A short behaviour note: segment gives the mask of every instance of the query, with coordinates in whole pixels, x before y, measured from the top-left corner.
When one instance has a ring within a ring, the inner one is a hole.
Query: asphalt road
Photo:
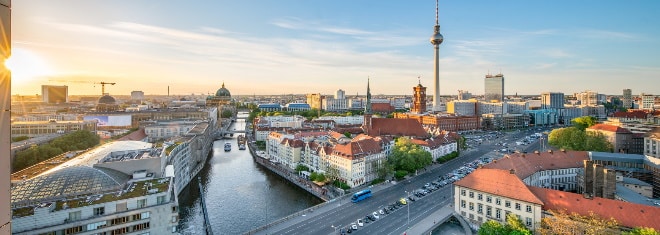
[[[449,173],[465,164],[481,157],[494,150],[504,148],[495,143],[506,142],[511,146],[515,146],[516,141],[537,131],[518,131],[508,133],[501,137],[483,142],[475,148],[463,153],[460,157],[442,165],[435,165],[426,167],[430,170],[418,172],[417,176],[397,183],[378,191],[374,191],[372,197],[357,203],[352,203],[349,198],[344,198],[330,210],[319,215],[312,215],[307,219],[290,225],[274,234],[332,234],[340,228],[346,229],[351,224],[371,213],[375,212],[407,195],[406,191],[410,192],[421,188],[424,184],[437,180],[439,176]],[[403,234],[407,228],[419,222],[440,208],[452,203],[452,185],[447,185],[417,200],[397,209],[389,214],[382,215],[375,221],[365,224],[351,234]],[[540,145],[537,139],[536,141],[524,146],[517,146],[519,150],[530,152],[539,149]]]

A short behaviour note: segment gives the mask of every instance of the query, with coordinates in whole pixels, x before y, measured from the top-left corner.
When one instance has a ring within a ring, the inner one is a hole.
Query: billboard
[[[132,118],[131,115],[114,115],[110,116],[106,115],[102,115],[98,116],[84,116],[82,119],[86,121],[95,120],[97,121],[97,126],[100,127],[118,127],[131,126],[132,122]]]

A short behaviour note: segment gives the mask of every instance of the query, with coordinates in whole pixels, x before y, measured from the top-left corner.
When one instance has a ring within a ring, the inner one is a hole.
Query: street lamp
[[[334,234],[337,234],[337,228],[341,227],[341,225],[336,226],[332,225],[331,226],[334,230]]]

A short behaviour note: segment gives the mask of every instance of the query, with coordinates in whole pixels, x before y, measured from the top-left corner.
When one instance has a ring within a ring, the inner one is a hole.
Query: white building
[[[640,109],[647,110],[653,110],[654,108],[655,100],[655,96],[651,94],[649,94],[641,93],[640,96],[641,100],[640,98],[639,105]]]
[[[580,103],[581,105],[590,106],[595,106],[599,104],[598,96],[598,92],[588,90],[580,93],[576,93],[575,95],[577,99]]]
[[[130,176],[114,170],[102,168],[94,168],[83,166],[72,166],[23,182],[12,188],[12,234],[169,234],[176,233],[179,218],[177,199],[174,195],[170,177],[162,178],[156,178],[138,174]]]
[[[335,122],[336,124],[345,125],[353,125],[362,124],[364,121],[364,116],[360,115],[354,115],[352,116],[323,116],[316,119],[314,120],[331,120]]]
[[[452,113],[458,116],[475,116],[477,112],[477,101],[475,100],[455,100],[457,101],[453,101],[447,102],[447,111],[448,113]]]

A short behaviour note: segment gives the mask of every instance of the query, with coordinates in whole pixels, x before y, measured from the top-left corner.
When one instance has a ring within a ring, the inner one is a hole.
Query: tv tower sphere
[[[440,45],[443,41],[443,37],[441,33],[440,32],[440,27],[439,25],[435,25],[434,33],[431,37],[430,40],[431,44],[436,45]]]

